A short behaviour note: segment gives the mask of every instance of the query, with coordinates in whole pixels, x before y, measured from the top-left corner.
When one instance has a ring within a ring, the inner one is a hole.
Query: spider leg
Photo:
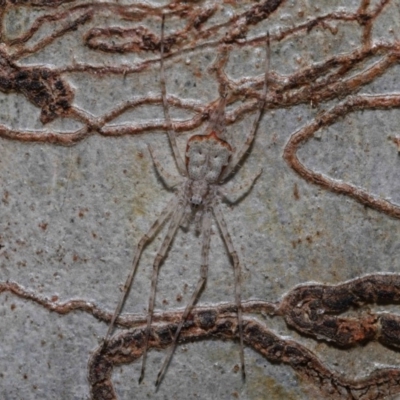
[[[203,217],[203,239],[201,257],[201,267],[200,278],[188,304],[185,309],[180,322],[175,333],[172,346],[171,346],[157,377],[155,385],[158,388],[165,374],[174,353],[181,330],[200,293],[204,287],[207,279],[209,260],[209,254],[211,234],[211,218],[210,213],[208,210]]]
[[[149,299],[149,305],[148,309],[146,333],[144,350],[142,357],[142,365],[139,383],[141,383],[144,377],[147,354],[148,345],[150,333],[150,329],[152,321],[155,301],[156,293],[156,289],[160,265],[166,255],[168,249],[175,235],[184,214],[185,210],[184,204],[180,203],[173,215],[165,237],[157,254],[153,264],[153,270],[151,284],[151,291]]]
[[[247,194],[255,183],[255,182],[262,173],[262,169],[259,169],[252,177],[248,178],[242,183],[234,185],[233,187],[228,189],[226,188],[218,188],[218,192],[224,199],[230,203],[235,203]]]
[[[251,146],[253,142],[262,116],[267,94],[267,83],[269,70],[270,56],[270,45],[269,32],[267,36],[266,51],[265,72],[263,89],[262,98],[258,106],[258,111],[254,120],[252,128],[250,132],[246,138],[245,142],[242,147],[238,152],[233,155],[229,163],[222,176],[222,180],[226,179],[233,171]]]
[[[229,233],[226,222],[219,204],[217,202],[213,207],[214,215],[216,219],[220,229],[224,241],[227,247],[229,253],[233,261],[234,274],[235,280],[235,300],[237,308],[238,326],[239,331],[240,349],[240,355],[242,374],[242,378],[245,379],[244,349],[243,344],[243,332],[242,315],[241,292],[241,269],[239,259],[236,251],[233,244],[230,233]]]
[[[160,82],[162,98],[163,105],[164,115],[167,125],[167,130],[170,143],[172,148],[175,161],[178,169],[181,175],[186,177],[187,175],[186,166],[177,146],[176,139],[176,135],[170,118],[169,109],[166,92],[166,85],[164,65],[164,33],[165,15],[163,15],[162,18],[161,32],[160,49]]]
[[[171,175],[165,170],[150,145],[148,145],[148,148],[154,165],[157,172],[163,181],[166,186],[170,189],[171,189],[183,182],[183,178]]]
[[[178,203],[175,196],[167,205],[162,211],[160,215],[145,235],[143,235],[136,247],[135,255],[132,263],[132,267],[124,285],[122,294],[120,298],[117,306],[114,312],[106,335],[104,339],[103,345],[106,345],[113,330],[116,320],[120,313],[130,289],[134,275],[135,275],[137,268],[144,246],[152,239],[159,229],[164,223],[172,213]]]

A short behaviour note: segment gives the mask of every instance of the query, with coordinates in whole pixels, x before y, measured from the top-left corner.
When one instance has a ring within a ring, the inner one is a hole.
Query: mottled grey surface
[[[46,297],[58,296],[60,301],[85,299],[111,311],[115,306],[132,261],[134,245],[150,225],[171,196],[156,176],[147,148],[151,144],[169,172],[177,173],[165,132],[151,132],[144,135],[108,138],[95,135],[72,147],[25,143],[1,139],[0,176],[0,281],[14,281]],[[325,191],[304,181],[290,169],[281,156],[289,136],[330,104],[322,104],[319,108],[303,105],[289,109],[270,111],[264,114],[252,152],[234,179],[240,182],[262,166],[263,173],[247,197],[235,206],[222,206],[243,265],[242,298],[275,301],[297,284],[313,281],[333,284],[370,273],[399,271],[400,222],[376,211],[366,208],[350,198]],[[77,313],[61,316],[4,292],[0,297],[0,397],[4,399],[88,399],[87,364],[91,352],[105,334],[107,326],[87,314]],[[144,384],[137,385],[141,362],[115,369],[113,379],[120,399],[309,399],[305,391],[290,367],[271,364],[250,349],[245,349],[247,380],[244,385],[234,368],[239,362],[239,349],[236,343],[202,342],[178,347],[160,391],[155,394],[153,384],[165,353],[150,351]],[[400,111],[356,112],[321,132],[300,149],[299,157],[308,166],[334,178],[355,184],[374,194],[400,204],[399,155],[396,146],[387,138],[398,135]],[[103,78],[87,74],[68,74],[64,77],[75,89],[75,105],[95,115],[100,115],[133,96],[159,93],[158,66],[141,73]],[[298,41],[294,37],[272,45],[271,69],[283,75],[325,58],[327,53],[351,52],[359,43],[360,30],[356,24],[349,24],[334,35],[328,30],[315,29]],[[198,279],[200,259],[200,239],[180,230],[161,269],[158,286],[156,308],[162,310],[181,308],[187,302]],[[304,343],[332,368],[348,376],[361,377],[379,366],[400,366],[400,354],[374,343],[346,351],[335,349],[325,343],[303,338],[287,328],[280,318],[266,321],[273,331]],[[214,78],[203,71],[215,60],[215,50],[200,50],[166,65],[168,92],[182,98],[207,102],[219,96]],[[113,64],[130,63],[136,55],[107,55],[85,49],[80,40],[90,24],[57,40],[37,54],[23,60],[24,65],[45,64],[58,66],[78,62]],[[21,95],[0,93],[0,122],[15,129],[73,131],[80,123],[67,119],[59,119],[43,127],[39,120],[40,111]],[[234,300],[233,271],[215,223],[211,244],[209,280],[199,303],[218,303]],[[160,242],[160,234],[144,252],[125,311],[145,314],[149,295],[152,262]],[[267,23],[258,24],[249,34],[250,38],[268,27],[271,32],[299,23],[299,10],[304,10],[303,18],[328,12],[326,3],[319,2],[321,10],[305,2],[288,1]],[[260,47],[232,51],[226,73],[233,78],[262,74],[263,63],[254,60],[265,55]],[[363,89],[361,93],[387,93],[400,91],[397,66]],[[395,2],[380,17],[384,22],[373,33],[373,39],[391,38],[390,28],[398,33],[399,5]],[[22,32],[36,18],[26,8],[6,16],[6,28],[11,36]],[[146,106],[124,114],[112,123],[124,124],[132,121],[162,119],[162,108]],[[248,117],[228,129],[229,141],[238,148],[252,124],[252,118]],[[342,7],[357,9],[359,1],[330,1],[329,8],[336,10]],[[190,134],[178,137],[178,146],[183,149]],[[128,24],[115,18],[107,21],[108,26]],[[172,110],[173,117],[183,119],[186,114]],[[223,12],[237,12],[235,7],[227,4]],[[160,20],[147,22],[155,31]],[[104,25],[105,21],[94,21],[93,26]]]

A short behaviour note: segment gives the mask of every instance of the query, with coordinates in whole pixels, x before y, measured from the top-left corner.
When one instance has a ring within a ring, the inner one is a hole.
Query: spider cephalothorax
[[[181,222],[180,225],[183,229],[187,230],[190,224],[194,221],[196,233],[201,233],[201,226],[202,218],[205,212],[210,209],[211,204],[215,194],[215,187],[204,179],[196,180],[188,179],[183,186],[183,195],[182,204],[185,208],[185,213]]]
[[[208,195],[210,194],[210,185],[204,178],[199,180],[191,180],[188,182],[187,191],[189,201],[191,206],[195,209],[199,207],[207,204]]]

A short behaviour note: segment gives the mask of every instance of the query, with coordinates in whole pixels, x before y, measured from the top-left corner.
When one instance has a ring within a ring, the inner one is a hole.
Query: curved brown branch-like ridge
[[[298,158],[297,153],[299,147],[307,142],[319,130],[327,127],[348,114],[352,112],[371,109],[387,109],[400,107],[400,95],[372,96],[361,95],[350,97],[330,110],[322,113],[318,116],[309,124],[292,135],[285,147],[284,152],[284,158],[292,169],[308,182],[319,185],[333,192],[350,196],[362,204],[382,212],[395,218],[400,218],[400,206],[394,204],[389,201],[370,194],[366,191],[356,186],[337,180],[331,178],[306,167]]]
[[[400,342],[400,316],[391,314],[360,313],[359,318],[344,318],[333,315],[343,313],[352,308],[367,304],[395,304],[400,302],[400,276],[393,274],[374,274],[337,285],[305,284],[290,291],[276,308],[272,307],[269,312],[284,316],[287,324],[301,333],[318,338],[324,337],[339,347],[353,345],[375,339],[386,345],[399,348]],[[321,362],[315,354],[300,344],[280,337],[272,332],[263,324],[247,317],[244,322],[244,343],[258,352],[269,361],[287,364],[304,380],[312,384],[324,396],[329,399],[381,399],[388,395],[400,392],[400,369],[385,369],[377,370],[362,379],[349,379],[331,370]],[[93,355],[89,363],[89,378],[93,399],[116,399],[111,377],[114,366],[131,362],[141,357],[144,345],[144,328],[136,328],[117,335],[106,348],[99,348]],[[198,340],[238,340],[238,332],[234,309],[212,307],[194,311],[183,329],[180,343]],[[180,317],[176,314],[177,320],[170,319],[167,323],[159,323],[152,328],[150,347],[156,349],[165,348],[172,344],[175,330]],[[245,312],[252,312],[249,306]]]
[[[251,29],[279,15],[286,2],[279,0],[265,0],[254,5],[242,5],[235,14],[221,17],[221,4],[208,2],[184,3],[172,0],[167,7],[156,7],[144,2],[137,2],[133,5],[89,2],[79,4],[70,0],[36,0],[31,2],[19,1],[6,1],[0,17],[5,18],[15,7],[32,7],[42,11],[26,30],[17,36],[8,38],[1,19],[3,46],[0,50],[0,64],[2,68],[0,79],[0,91],[6,93],[17,92],[41,110],[40,121],[45,124],[57,118],[70,118],[85,125],[76,131],[65,133],[26,129],[21,131],[2,125],[0,131],[0,138],[28,142],[43,142],[55,145],[74,145],[95,133],[106,136],[118,136],[142,134],[166,129],[165,123],[158,121],[150,121],[143,123],[133,121],[122,125],[112,124],[115,119],[139,106],[161,104],[160,96],[149,95],[131,99],[115,106],[106,114],[94,117],[74,105],[74,90],[68,83],[67,73],[90,74],[103,78],[112,75],[124,76],[159,67],[160,32],[158,28],[144,26],[149,18],[155,18],[155,26],[159,27],[161,15],[166,14],[169,20],[179,19],[181,28],[167,34],[164,40],[165,59],[170,63],[209,49],[217,53],[226,52],[226,61],[215,65],[215,74],[208,76],[215,81],[215,86],[229,88],[227,102],[232,111],[226,115],[226,124],[230,125],[248,116],[256,110],[263,83],[263,77],[244,77],[234,81],[225,72],[226,63],[232,50],[242,47],[254,48],[264,46],[267,36],[262,30],[255,35],[251,35]],[[300,104],[317,104],[355,94],[362,86],[373,81],[399,62],[399,43],[394,40],[383,42],[372,42],[371,32],[385,8],[391,4],[391,0],[383,0],[374,5],[363,1],[357,11],[343,10],[321,14],[313,18],[300,19],[296,25],[271,32],[270,39],[273,47],[283,42],[305,36],[315,29],[320,29],[336,32],[340,23],[357,25],[362,33],[360,45],[344,55],[329,55],[317,64],[304,67],[285,76],[281,76],[277,70],[270,73],[269,94],[265,104],[265,109],[286,108]],[[74,33],[78,35],[82,45],[92,52],[120,54],[133,52],[147,55],[133,64],[114,63],[110,66],[73,61],[71,65],[21,67],[20,62],[26,57],[39,53],[65,35]],[[174,124],[177,132],[188,132],[197,128],[210,118],[217,103],[215,99],[206,103],[196,103],[169,96],[168,105],[188,111],[193,115]],[[101,26],[107,16],[120,17],[121,25]],[[370,68],[362,67],[374,57],[380,57],[379,61]],[[38,33],[45,30],[50,33],[35,40]],[[217,13],[220,17],[212,20]]]
[[[272,305],[263,309],[271,314],[283,315],[288,325],[300,333],[318,339],[324,339],[339,347],[349,347],[372,340],[379,340],[382,344],[398,349],[400,345],[400,316],[388,313],[375,314],[370,311],[362,311],[361,307],[370,304],[398,304],[400,300],[400,276],[395,274],[373,274],[337,285],[305,284],[293,289],[284,297],[280,304]],[[310,383],[327,399],[379,399],[400,392],[400,369],[379,369],[361,379],[349,379],[331,370],[320,361],[316,355],[305,347],[294,341],[282,338],[270,331],[264,324],[252,319],[244,318],[244,343],[258,352],[269,361],[286,364],[295,370],[302,380]],[[111,377],[114,366],[132,362],[141,357],[144,346],[144,328],[135,328],[116,335],[106,348],[99,348],[93,355],[89,363],[89,379],[93,399],[109,400],[116,399]],[[180,343],[199,340],[238,340],[237,322],[233,307],[218,308],[219,306],[194,310],[183,330]],[[153,326],[151,336],[150,347],[156,349],[166,348],[171,345],[180,317],[178,313],[175,318]],[[351,309],[360,309],[358,317],[340,317],[339,315]],[[260,310],[260,304],[256,302],[252,305],[248,304],[244,312],[255,312]]]
[[[374,340],[378,340],[383,344],[396,349],[400,349],[400,316],[390,313],[374,313],[366,306],[375,304],[384,305],[400,303],[400,276],[396,274],[375,274],[352,280],[338,285],[306,284],[293,289],[285,296],[277,310],[277,314],[283,315],[287,324],[301,334],[313,337],[319,340],[323,340],[340,347],[348,347]],[[357,316],[339,316],[351,310],[357,310]]]
[[[299,333],[320,340],[325,340],[339,348],[354,346],[374,339],[394,349],[400,348],[400,316],[392,313],[374,313],[365,307],[372,304],[387,305],[400,303],[400,274],[373,274],[335,285],[311,283],[296,287],[288,292],[279,303],[260,301],[248,301],[243,303],[243,314],[265,314],[284,317],[288,325]],[[380,369],[361,379],[350,379],[330,369],[310,350],[295,341],[280,337],[269,329],[264,323],[248,317],[244,317],[244,343],[258,352],[269,362],[286,364],[292,368],[304,382],[311,384],[320,394],[328,399],[380,399],[400,392],[400,368]],[[92,355],[89,362],[89,381],[93,400],[117,399],[112,382],[113,367],[133,362],[141,357],[144,350],[146,316],[125,316],[118,317],[117,324],[126,329],[112,338],[106,347],[100,346]],[[194,308],[185,324],[180,337],[180,343],[202,340],[239,340],[235,304],[221,304]],[[107,323],[112,316],[92,303],[81,300],[61,302],[55,297],[47,299],[12,282],[2,282],[0,286],[0,292],[8,292],[62,315],[79,310]],[[151,349],[163,349],[172,345],[174,334],[182,314],[181,310],[155,314],[149,344]],[[353,316],[340,316],[353,309]]]
[[[244,343],[255,350],[270,362],[288,364],[305,381],[311,384],[319,391],[321,396],[331,399],[381,399],[386,395],[400,392],[400,369],[383,369],[375,371],[365,378],[352,380],[332,371],[321,362],[316,355],[305,347],[294,341],[282,338],[272,332],[262,323],[246,318],[243,322],[244,326]],[[90,383],[92,399],[101,400],[117,400],[111,378],[113,367],[123,364],[130,363],[141,357],[145,344],[145,328],[138,328],[118,334],[106,347],[99,348],[92,356],[89,363],[89,373],[88,378]],[[237,318],[233,315],[224,315],[215,310],[211,309],[198,313],[192,314],[192,319],[186,323],[181,332],[179,342],[184,343],[199,340],[238,340]],[[178,322],[154,325],[150,333],[149,349],[163,349],[171,345]]]

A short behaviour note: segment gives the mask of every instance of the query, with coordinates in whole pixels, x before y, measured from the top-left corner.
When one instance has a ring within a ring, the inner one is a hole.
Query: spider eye
[[[197,207],[201,205],[203,201],[204,200],[200,197],[196,197],[195,196],[191,197],[190,201],[193,207]]]

